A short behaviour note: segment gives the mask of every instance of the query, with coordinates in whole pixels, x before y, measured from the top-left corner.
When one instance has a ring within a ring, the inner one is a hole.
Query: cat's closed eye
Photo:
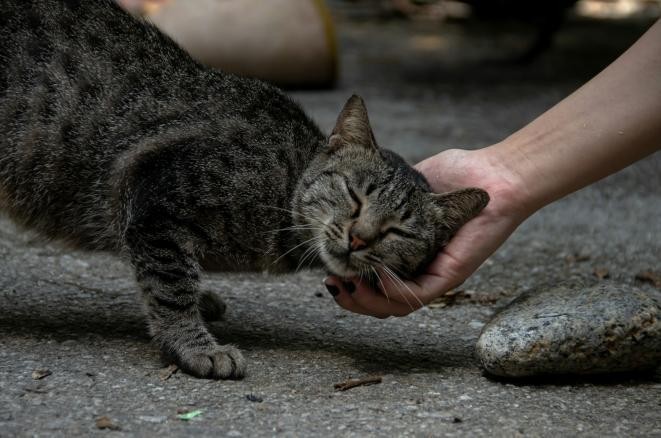
[[[384,238],[391,234],[406,238],[415,238],[414,234],[401,228],[397,227],[388,227],[388,228],[382,231],[381,232],[379,237]]]
[[[361,201],[360,199],[353,189],[348,185],[347,184],[347,189],[350,196],[353,202],[353,207],[352,212],[350,218],[355,219],[359,217],[363,206]]]

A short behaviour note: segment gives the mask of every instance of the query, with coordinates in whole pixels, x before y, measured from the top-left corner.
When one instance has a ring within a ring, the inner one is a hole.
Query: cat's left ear
[[[487,192],[478,188],[468,188],[441,194],[430,193],[433,202],[438,209],[439,215],[439,220],[442,225],[453,233],[457,231],[463,225],[481,212],[489,202],[490,198]]]
[[[356,95],[352,95],[346,103],[338,118],[334,128],[329,139],[329,149],[331,153],[345,146],[363,147],[363,148],[376,150],[377,146],[370,124],[366,107],[362,98]]]

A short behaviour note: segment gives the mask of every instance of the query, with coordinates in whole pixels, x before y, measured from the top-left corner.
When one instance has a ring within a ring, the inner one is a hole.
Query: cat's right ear
[[[356,95],[352,95],[346,103],[338,118],[334,128],[329,139],[329,151],[332,152],[347,146],[356,146],[376,150],[377,146],[370,124],[366,107],[362,98]]]
[[[429,193],[433,203],[438,209],[440,223],[446,228],[450,230],[453,234],[462,226],[471,219],[479,214],[486,206],[489,202],[490,198],[487,192],[478,188],[466,188],[442,194]]]

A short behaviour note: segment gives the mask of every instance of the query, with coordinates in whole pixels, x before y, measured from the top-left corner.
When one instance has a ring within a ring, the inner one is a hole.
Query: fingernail
[[[349,294],[350,294],[354,293],[356,288],[354,284],[351,282],[343,282],[344,287],[346,288]]]
[[[325,286],[330,294],[334,297],[336,297],[340,292],[340,290],[335,286],[331,284],[325,284]]]

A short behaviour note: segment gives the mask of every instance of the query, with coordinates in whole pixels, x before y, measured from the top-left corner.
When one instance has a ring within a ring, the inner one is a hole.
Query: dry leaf
[[[569,255],[565,257],[565,261],[570,264],[572,264],[586,261],[590,260],[591,256],[590,254],[586,253],[575,253]]]
[[[32,378],[35,380],[39,380],[51,375],[52,371],[46,368],[42,369],[37,369],[32,372]]]
[[[159,376],[160,380],[164,381],[167,380],[174,374],[178,371],[178,367],[176,364],[172,364],[162,369],[159,372]]]
[[[600,280],[602,280],[610,277],[609,269],[605,268],[595,268],[593,272],[594,275]]]
[[[120,426],[112,422],[112,421],[109,417],[105,416],[101,416],[96,419],[95,422],[96,427],[99,429],[120,430]]]
[[[426,306],[431,309],[442,308],[447,307],[447,303],[444,298],[437,298],[433,300]]]
[[[438,308],[443,308],[461,302],[468,302],[476,304],[487,305],[496,303],[501,295],[507,295],[503,292],[489,293],[478,293],[473,290],[456,289],[447,292],[443,295],[431,301],[426,307],[433,309]]]
[[[643,271],[636,274],[635,278],[640,281],[647,282],[653,284],[657,288],[661,288],[661,274],[649,270]]]

